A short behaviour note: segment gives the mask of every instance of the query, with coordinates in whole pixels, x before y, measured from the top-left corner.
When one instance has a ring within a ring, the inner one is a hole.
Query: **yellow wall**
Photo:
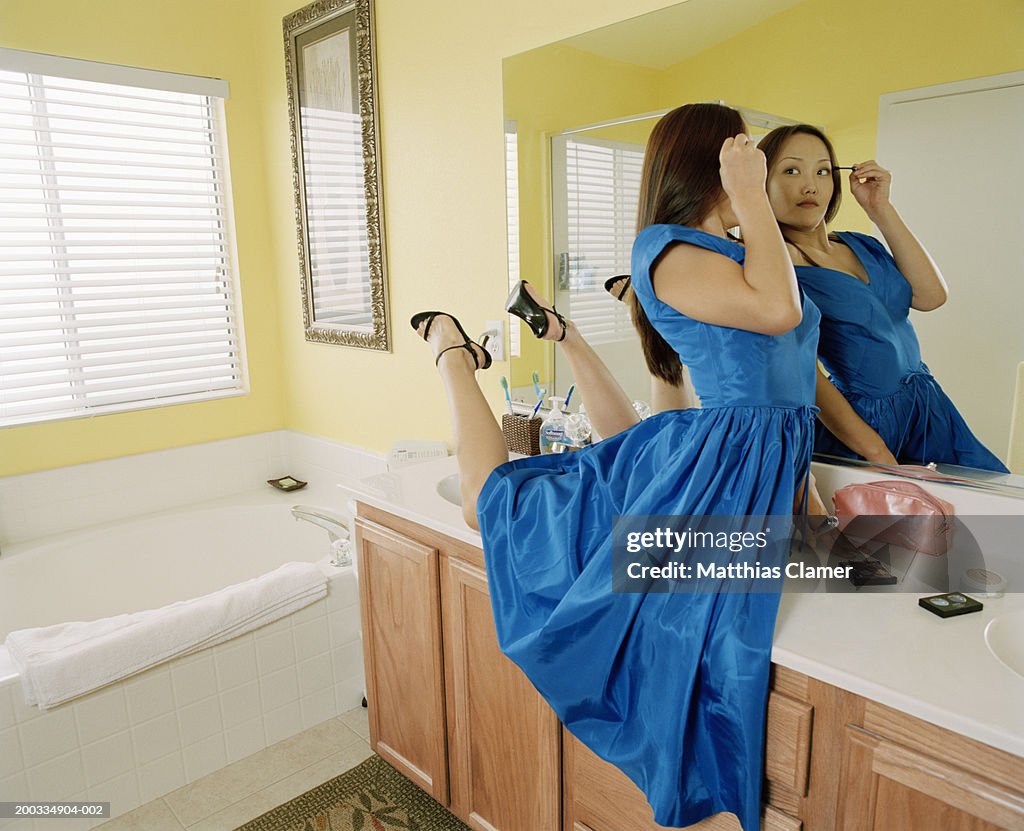
[[[225,102],[251,394],[207,402],[0,430],[0,476],[282,428],[284,424],[277,279],[269,244],[266,184],[267,164],[262,139],[264,93],[253,70],[256,57],[252,51],[253,17],[250,3],[243,0],[177,0],[173,3],[131,0],[46,0],[0,0],[0,46],[196,75],[220,77],[229,81],[231,98]]]
[[[502,58],[669,4],[663,0],[563,0],[556,4],[535,0],[507,3],[496,0],[443,0],[431,4],[406,0],[375,0],[380,133],[393,353],[386,354],[308,343],[303,340],[298,292],[291,275],[296,274],[284,78],[280,62],[281,17],[301,5],[287,0],[261,0],[253,49],[268,58],[260,70],[267,94],[266,151],[275,272],[284,276],[279,283],[288,428],[384,451],[399,437],[450,439],[451,431],[444,397],[427,347],[408,325],[412,313],[446,307],[458,315],[472,335],[483,330],[485,320],[502,318],[507,276],[502,81]],[[500,412],[503,396],[497,378],[509,369],[504,361],[478,376],[494,410]]]

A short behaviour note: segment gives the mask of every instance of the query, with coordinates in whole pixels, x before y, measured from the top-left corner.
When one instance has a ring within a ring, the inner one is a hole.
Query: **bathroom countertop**
[[[984,631],[991,620],[1014,611],[1024,622],[1024,594],[1009,593],[999,598],[981,598],[985,608],[980,612],[943,619],[917,606],[924,593],[874,594],[858,593],[834,594],[783,592],[771,656],[773,662],[1016,755],[1024,757],[1024,678],[1003,664],[986,646]],[[370,478],[343,488],[345,495],[481,548],[481,536],[466,526],[460,508],[438,495],[437,483],[457,470],[455,457],[447,457]]]

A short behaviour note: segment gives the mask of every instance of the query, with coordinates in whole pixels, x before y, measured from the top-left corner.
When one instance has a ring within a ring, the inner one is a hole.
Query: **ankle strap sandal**
[[[553,307],[549,308],[541,306],[526,292],[525,287],[528,281],[522,280],[511,292],[505,304],[506,311],[522,319],[537,338],[542,338],[548,331],[550,323],[546,313],[550,312],[556,319],[562,327],[562,332],[557,341],[565,340],[567,329],[565,318]]]

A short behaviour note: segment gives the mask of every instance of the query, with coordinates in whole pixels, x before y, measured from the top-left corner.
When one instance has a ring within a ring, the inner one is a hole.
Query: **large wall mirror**
[[[296,226],[304,327],[306,340],[389,351],[387,292],[377,139],[372,5],[371,0],[320,0],[291,14],[283,19],[290,120]]]
[[[1024,150],[1016,137],[1024,134],[1023,7],[1018,3],[988,0],[970,7],[911,0],[897,8],[874,0],[782,0],[753,3],[742,0],[693,0],[507,58],[503,66],[511,240],[510,279],[530,279],[578,323],[632,397],[649,401],[649,379],[626,308],[602,289],[605,278],[628,271],[635,220],[636,184],[646,138],[660,113],[690,101],[721,101],[742,110],[755,133],[771,124],[795,120],[821,126],[831,136],[843,166],[875,157],[893,173],[892,201],[937,261],[950,287],[949,303],[932,313],[911,312],[925,361],[981,440],[1001,459],[1007,460],[1018,363],[1024,361],[1024,299],[1022,223],[1024,216]],[[531,373],[538,370],[544,385],[563,396],[573,380],[550,344],[538,342],[512,317],[512,386],[523,400],[534,401]],[[843,206],[831,228],[879,235],[844,186]],[[1011,487],[1024,479],[956,469],[956,475]]]

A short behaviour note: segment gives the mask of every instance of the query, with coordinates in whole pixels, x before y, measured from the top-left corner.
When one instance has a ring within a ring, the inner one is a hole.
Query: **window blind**
[[[187,76],[173,75],[167,89],[131,85],[130,68],[112,67],[118,83],[92,79],[97,64],[53,58],[57,66],[76,78],[43,73],[37,55],[28,67],[13,50],[0,50],[0,427],[192,401],[244,392],[246,386],[236,285],[221,99],[209,93],[224,82],[195,78],[199,92],[182,91]],[[162,74],[142,70],[142,80]]]
[[[616,274],[629,273],[632,244],[634,240],[643,153],[642,146],[589,138],[573,137],[560,141],[565,157],[565,217],[567,250],[560,260],[559,284],[569,290],[571,316],[585,338],[594,345],[632,339],[636,336],[625,304],[612,301],[603,287],[604,280]]]
[[[517,124],[513,122],[506,122],[505,127],[506,193],[508,278],[510,291],[520,282],[520,247],[518,175],[518,143]],[[520,357],[520,323],[519,318],[509,315],[510,357]]]

